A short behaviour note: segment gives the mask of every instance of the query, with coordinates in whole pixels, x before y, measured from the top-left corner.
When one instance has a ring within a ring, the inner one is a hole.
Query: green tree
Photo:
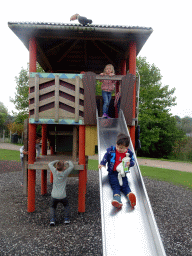
[[[10,101],[14,103],[16,110],[18,110],[18,113],[14,113],[16,117],[16,119],[15,121],[19,123],[24,121],[28,116],[29,108],[29,102],[28,98],[29,92],[29,65],[27,65],[27,69],[24,69],[22,66],[20,73],[18,74],[20,75],[15,77],[16,83],[16,89],[15,98],[11,98]],[[43,73],[44,71],[38,63],[37,64],[37,72]]]
[[[1,101],[0,103],[0,127],[3,129],[5,123],[8,116],[8,110],[7,109]]]
[[[16,83],[16,90],[15,97],[13,100],[11,97],[10,101],[14,103],[16,110],[17,110],[21,113],[25,114],[28,113],[28,109],[29,101],[28,102],[29,86],[28,69],[29,68],[25,69],[22,67],[18,77],[17,76],[15,77]]]
[[[141,132],[140,137],[142,148],[138,151],[138,155],[142,156],[159,157],[168,157],[171,153],[172,147],[177,139],[183,136],[182,132],[177,128],[177,122],[175,118],[169,113],[172,106],[176,105],[176,99],[173,95],[175,91],[175,88],[169,90],[168,84],[162,87],[160,70],[153,64],[151,65],[147,62],[145,57],[138,57],[137,60],[137,65],[138,71],[140,75],[140,92],[139,119],[139,123],[141,128]]]
[[[8,124],[12,122],[14,118],[10,115],[9,114],[7,109],[1,101],[0,104],[0,130],[1,136],[4,129],[5,133],[5,136],[8,136],[8,132],[7,125]]]

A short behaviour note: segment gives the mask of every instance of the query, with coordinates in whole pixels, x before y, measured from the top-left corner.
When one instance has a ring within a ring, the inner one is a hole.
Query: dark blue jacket
[[[113,173],[114,163],[115,165],[116,151],[116,147],[112,146],[111,147],[107,149],[107,151],[104,156],[101,162],[99,163],[102,165],[106,166],[106,163],[108,163],[108,169],[109,175],[112,171]],[[129,153],[129,157],[131,158],[130,161],[130,167],[134,166],[135,162],[134,155],[133,157],[133,153],[129,148],[128,151],[125,153]]]

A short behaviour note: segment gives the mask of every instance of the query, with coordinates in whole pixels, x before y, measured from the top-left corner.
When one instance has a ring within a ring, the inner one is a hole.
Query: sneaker
[[[102,117],[103,118],[108,118],[108,116],[105,112]]]
[[[136,197],[131,191],[127,196],[128,201],[130,204],[133,209],[136,204]]]
[[[55,220],[53,218],[50,222],[50,226],[55,226]]]
[[[121,208],[123,205],[121,201],[121,196],[114,196],[113,199],[112,204],[114,207]]]
[[[65,224],[69,224],[70,222],[69,218],[65,218],[64,221]]]

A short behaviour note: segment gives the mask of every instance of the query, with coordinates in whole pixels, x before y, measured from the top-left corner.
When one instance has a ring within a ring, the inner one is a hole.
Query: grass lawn
[[[4,149],[0,149],[0,160],[4,160],[2,161],[6,160],[10,161],[11,160],[18,161],[19,163],[20,159],[20,153],[19,151],[11,150]]]
[[[192,173],[187,172],[183,172],[169,169],[165,169],[161,168],[144,166],[141,165],[140,168],[143,178],[145,176],[149,178],[172,183],[176,185],[181,185],[189,188],[192,189]],[[98,161],[96,160],[89,160],[88,165],[88,169],[91,170],[98,170]]]
[[[189,188],[192,189],[192,173],[187,172],[183,172],[175,170],[161,168],[145,166],[140,165],[140,169],[143,177],[145,176],[149,178],[159,180],[168,182],[172,183],[176,185],[181,185]]]

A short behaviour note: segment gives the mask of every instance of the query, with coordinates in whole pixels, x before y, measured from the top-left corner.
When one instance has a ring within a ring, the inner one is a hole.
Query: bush
[[[192,137],[189,137],[185,136],[184,138],[177,141],[174,146],[173,149],[171,156],[175,159],[185,161],[192,161]]]

